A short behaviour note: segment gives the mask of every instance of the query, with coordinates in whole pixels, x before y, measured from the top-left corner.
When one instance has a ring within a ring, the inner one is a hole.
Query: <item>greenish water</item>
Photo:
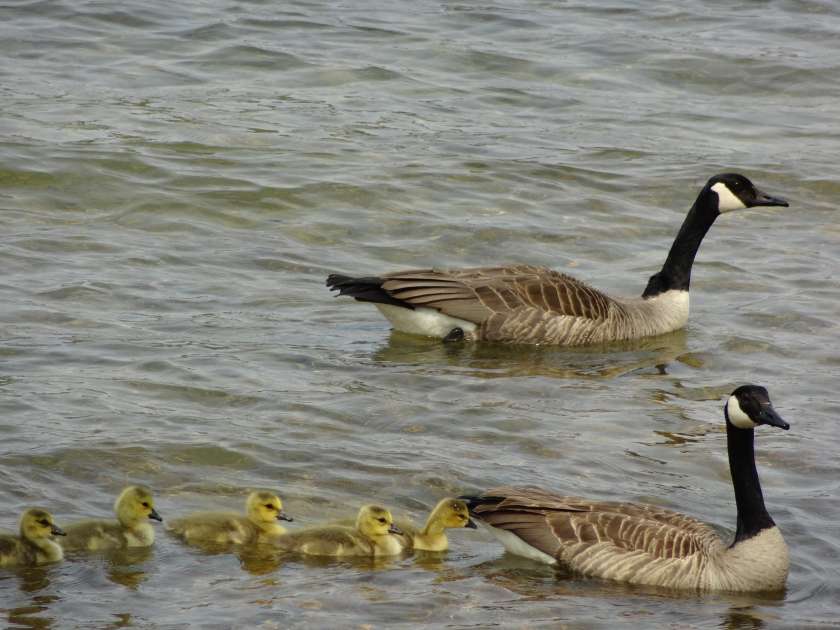
[[[46,505],[61,522],[108,513],[115,494],[128,482],[153,486],[163,518],[205,508],[239,507],[249,487],[277,489],[298,526],[347,515],[372,500],[419,519],[440,497],[506,483],[534,484],[595,498],[651,501],[698,516],[731,536],[735,523],[720,412],[725,395],[744,381],[764,384],[792,430],[758,435],[758,463],[768,507],[790,544],[792,565],[786,593],[775,595],[689,595],[583,580],[507,555],[483,532],[455,531],[445,558],[402,558],[380,563],[281,561],[257,555],[206,554],[181,546],[162,533],[153,550],[71,557],[61,565],[0,573],[0,613],[9,627],[502,627],[789,628],[837,626],[840,609],[838,324],[840,249],[838,152],[840,148],[840,11],[831,3],[487,3],[327,2],[78,3],[45,1],[0,4],[0,527],[13,528],[26,505]],[[372,273],[405,267],[523,262],[552,266],[615,293],[638,294],[663,257],[698,189],[711,174],[741,170],[768,192],[790,198],[791,208],[737,213],[720,218],[701,249],[692,284],[692,316],[687,329],[667,336],[605,349],[454,347],[391,333],[376,309],[331,297],[322,284],[328,272]]]

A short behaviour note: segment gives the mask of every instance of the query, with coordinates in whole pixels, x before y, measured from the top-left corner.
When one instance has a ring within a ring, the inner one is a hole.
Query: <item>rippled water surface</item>
[[[18,514],[31,503],[49,507],[61,522],[108,513],[115,494],[130,481],[153,486],[163,518],[212,507],[238,508],[249,488],[277,488],[298,526],[345,515],[373,500],[419,519],[438,498],[502,483],[528,483],[593,497],[650,501],[696,515],[731,536],[735,517],[720,410],[726,394],[744,381],[765,384],[792,431],[758,431],[758,464],[769,509],[790,543],[792,564],[787,591],[771,595],[689,595],[586,580],[511,557],[482,532],[456,531],[443,558],[401,558],[381,563],[284,561],[256,553],[208,554],[181,546],[160,531],[155,548],[122,554],[75,555],[59,565],[0,573],[0,609],[9,627],[489,627],[828,627],[840,618],[839,433],[840,194],[840,10],[831,2],[704,3],[408,2],[79,2],[11,0],[0,6],[0,527],[15,528]],[[375,309],[329,295],[322,282],[331,271],[367,274],[406,267],[527,262],[570,272],[612,293],[638,294],[660,264],[689,205],[707,177],[728,170],[742,171],[768,192],[790,198],[791,208],[748,211],[721,217],[701,249],[694,275],[691,321],[685,331],[609,348],[459,347],[393,333]]]

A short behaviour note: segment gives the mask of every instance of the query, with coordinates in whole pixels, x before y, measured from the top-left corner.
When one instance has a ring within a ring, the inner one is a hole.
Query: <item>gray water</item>
[[[758,464],[767,504],[792,549],[787,591],[774,595],[688,594],[623,586],[579,577],[509,556],[484,532],[456,531],[445,557],[395,559],[379,563],[286,561],[254,553],[212,555],[181,546],[160,529],[155,548],[127,553],[76,555],[54,566],[0,573],[0,613],[9,627],[238,627],[791,628],[837,626],[840,615],[840,439],[838,435],[840,198],[840,7],[830,2],[651,3],[463,2],[76,2],[41,0],[0,3],[0,527],[12,529],[25,506],[43,504],[62,522],[108,513],[121,486],[138,481],[153,486],[164,519],[207,507],[238,509],[250,487],[277,489],[298,526],[349,515],[371,500],[418,519],[441,497],[506,483],[534,484],[589,497],[653,502],[695,515],[731,537],[735,523],[721,412],[724,397],[745,381],[765,385],[792,431],[758,430]],[[692,283],[692,315],[685,331],[607,348],[456,346],[395,334],[374,308],[330,296],[322,281],[332,271],[366,274],[409,267],[527,262],[566,271],[614,294],[638,294],[661,263],[685,212],[708,176],[735,169],[769,192],[789,198],[791,208],[747,211],[721,217],[701,248]]]

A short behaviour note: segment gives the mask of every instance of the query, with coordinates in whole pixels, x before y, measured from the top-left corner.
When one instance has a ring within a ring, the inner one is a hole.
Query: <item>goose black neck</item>
[[[737,528],[733,545],[757,535],[762,530],[776,526],[766,509],[754,459],[754,429],[738,429],[731,424],[727,418],[726,427],[730,470],[735,494],[737,510]]]
[[[661,270],[650,278],[642,297],[649,298],[669,290],[689,290],[691,271],[698,250],[703,239],[718,215],[716,194],[705,187],[689,211],[671,247]]]

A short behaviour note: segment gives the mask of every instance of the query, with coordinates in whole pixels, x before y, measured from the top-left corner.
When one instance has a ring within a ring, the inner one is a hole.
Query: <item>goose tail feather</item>
[[[353,277],[342,274],[330,274],[326,281],[326,285],[329,289],[338,291],[338,296],[347,295],[359,301],[391,305],[414,310],[414,306],[407,302],[395,298],[382,288],[384,280],[379,277]]]

